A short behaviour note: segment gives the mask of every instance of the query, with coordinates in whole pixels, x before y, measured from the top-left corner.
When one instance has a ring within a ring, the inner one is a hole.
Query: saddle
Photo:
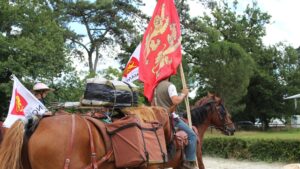
[[[170,158],[173,158],[176,152],[176,150],[178,150],[182,151],[182,155],[184,155],[184,153],[183,153],[185,148],[189,143],[188,139],[188,135],[185,131],[176,129],[178,130],[174,131],[176,132],[170,132],[173,133],[173,136],[171,136],[171,141],[168,146],[168,154]],[[196,135],[198,136],[198,131],[196,127],[194,126],[192,126],[192,128]],[[171,127],[171,130],[175,130],[175,128],[173,127]],[[187,120],[183,119],[185,122],[186,123],[188,124]],[[196,141],[199,142],[199,140]],[[181,157],[184,158],[184,156]],[[198,140],[198,137],[197,138]]]
[[[184,150],[184,147],[188,145],[188,135],[185,131],[181,130],[177,130],[174,132],[170,132],[175,134],[173,135],[171,135],[171,142],[170,144],[174,144],[175,142],[176,149]],[[173,105],[167,110],[169,114],[172,112],[174,112],[176,109],[176,105]],[[170,117],[169,119],[171,123],[170,122],[171,128],[171,130],[175,130],[173,122],[173,119]],[[202,105],[208,103],[208,99],[203,99],[200,104]],[[198,132],[197,128],[193,126],[192,128],[196,135],[198,134]],[[174,150],[170,150],[170,147],[168,153],[175,153]],[[187,124],[188,124],[188,121],[185,119],[181,119]],[[173,156],[172,154],[171,157]],[[171,145],[167,145],[169,146]]]

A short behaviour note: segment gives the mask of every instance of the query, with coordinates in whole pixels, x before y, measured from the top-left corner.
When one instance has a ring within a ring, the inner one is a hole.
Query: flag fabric
[[[17,78],[17,77],[13,75],[14,84],[13,85],[13,90],[8,114],[6,119],[4,122],[3,126],[7,128],[10,128],[11,126],[16,120],[21,119],[25,119],[25,117],[29,117],[33,115],[41,115],[48,111],[46,107],[27,89],[25,88]]]
[[[181,50],[181,35],[179,18],[177,12],[175,5],[173,0],[158,0],[157,4],[152,17],[146,30],[144,34],[143,39],[141,46],[140,62],[139,67],[139,78],[144,84],[144,94],[150,102],[152,100],[153,94],[154,89],[158,83],[162,80],[167,78],[174,74],[176,74],[177,68],[181,62],[182,57]]]
[[[124,70],[122,78],[122,81],[129,83],[131,83],[138,79],[139,77],[139,62],[140,54],[141,44],[139,44],[133,53],[128,62]]]

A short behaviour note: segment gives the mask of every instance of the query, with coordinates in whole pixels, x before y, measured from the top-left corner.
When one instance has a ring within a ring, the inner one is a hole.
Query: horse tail
[[[0,165],[0,169],[8,169],[6,168],[13,169],[21,169],[23,168],[21,159],[21,155],[23,143],[24,131],[24,124],[21,120],[17,120],[10,129],[6,132],[0,147],[0,161],[1,161]]]

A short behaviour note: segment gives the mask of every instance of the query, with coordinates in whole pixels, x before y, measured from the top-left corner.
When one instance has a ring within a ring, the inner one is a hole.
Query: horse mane
[[[1,144],[0,149],[0,162],[1,160],[0,167],[1,169],[4,168],[19,169],[23,168],[20,155],[22,150],[23,144],[24,126],[22,121],[19,120],[15,122],[5,135],[5,138]],[[7,162],[6,164],[2,163],[2,162],[6,161]],[[17,152],[15,153],[10,153],[12,152]]]
[[[207,119],[209,111],[208,111],[210,107],[213,102],[207,102],[207,103],[201,106],[194,107],[191,111],[191,113],[192,121],[193,125],[199,125],[201,124]],[[184,117],[185,118],[187,118],[187,114],[185,112]]]
[[[133,107],[129,107],[122,109],[122,112],[128,115],[133,115],[140,119],[142,122],[146,122],[153,121],[157,120],[154,110],[150,107],[142,105],[143,106]]]

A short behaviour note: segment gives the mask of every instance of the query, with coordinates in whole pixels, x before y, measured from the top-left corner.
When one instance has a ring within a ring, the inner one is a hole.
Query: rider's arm
[[[180,104],[188,94],[189,90],[186,88],[182,89],[182,93],[179,95],[178,95],[175,85],[174,86],[173,84],[168,87],[168,92],[173,104],[176,105]]]

